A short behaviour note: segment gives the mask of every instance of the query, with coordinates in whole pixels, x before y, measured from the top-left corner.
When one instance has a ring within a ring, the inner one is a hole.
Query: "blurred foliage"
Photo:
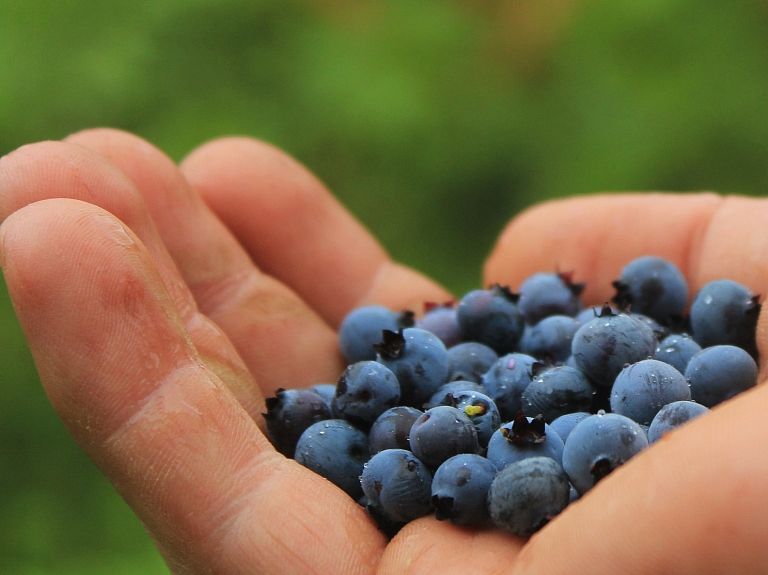
[[[265,139],[289,151],[312,169],[379,238],[394,257],[431,275],[458,294],[478,285],[481,262],[508,218],[528,205],[553,197],[615,189],[712,189],[728,193],[761,194],[768,180],[768,6],[762,1],[624,0],[467,0],[408,2],[401,0],[110,0],[0,0],[0,154],[32,141],[58,138],[88,126],[109,125],[136,132],[179,159],[204,140],[235,132]],[[4,574],[167,573],[166,567],[128,508],[71,441],[45,399],[6,294],[0,306],[3,400],[0,404],[0,567]]]

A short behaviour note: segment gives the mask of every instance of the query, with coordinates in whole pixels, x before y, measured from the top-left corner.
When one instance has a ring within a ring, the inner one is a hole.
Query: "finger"
[[[482,573],[486,575],[499,575],[508,573],[525,541],[519,538],[508,535],[496,529],[482,529],[457,527],[447,522],[439,522],[432,516],[409,523],[391,542],[382,557],[378,575],[417,575],[433,573],[444,575],[465,575],[469,573]]]
[[[169,158],[155,147],[138,137],[118,130],[96,129],[73,134],[66,140],[96,151],[128,176],[141,194],[162,240],[191,291],[200,310],[224,330],[266,395],[272,395],[277,388],[305,387],[318,382],[336,381],[344,367],[339,351],[335,332],[290,289],[258,269],[238,242],[206,205]]]
[[[248,412],[260,422],[264,404],[263,396],[234,348],[219,328],[197,310],[194,299],[164,247],[146,207],[136,189],[123,173],[107,162],[102,157],[79,146],[57,142],[46,142],[22,147],[0,159],[0,221],[4,220],[14,212],[31,203],[50,198],[72,198],[98,205],[116,216],[134,231],[147,248],[162,280],[200,355],[209,367],[227,383]]]
[[[768,405],[768,387],[760,386],[714,409],[712,413],[695,420],[656,443],[610,475],[531,539],[519,556],[514,575],[547,575],[585,573],[595,575],[664,573],[669,575],[695,573],[699,575],[733,573],[748,575],[768,572],[768,556],[765,552],[768,529],[765,519],[768,508],[768,460],[762,456],[763,447],[768,443],[768,428],[764,415]]]
[[[503,233],[485,266],[485,281],[517,286],[533,272],[559,269],[576,271],[576,280],[588,282],[583,297],[586,303],[598,304],[609,300],[614,292],[610,282],[619,277],[623,266],[635,258],[645,255],[658,255],[674,263],[687,279],[691,297],[705,284],[716,279],[728,278],[743,284],[759,295],[768,293],[768,200],[733,196],[723,198],[713,194],[641,194],[600,195],[550,202],[532,208],[513,220]],[[761,379],[768,373],[768,314],[761,313],[757,328],[757,342],[760,353]]]
[[[246,138],[225,138],[206,144],[191,153],[181,164],[182,172],[242,244],[260,268],[291,287],[335,328],[352,308],[365,304],[377,303],[396,309],[421,310],[424,301],[445,301],[451,297],[445,290],[414,271],[392,262],[378,243],[333,197],[315,177],[290,157],[267,144]]]
[[[34,203],[11,214],[0,228],[0,258],[13,302],[49,398],[73,436],[113,483],[142,520],[174,573],[371,573],[384,545],[382,538],[358,506],[342,492],[300,466],[277,455],[227,388],[200,360],[148,251],[131,231],[110,214],[90,204],[72,200],[56,199]]]

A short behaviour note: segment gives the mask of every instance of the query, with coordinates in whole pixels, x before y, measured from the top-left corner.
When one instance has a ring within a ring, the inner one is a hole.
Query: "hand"
[[[760,454],[768,433],[760,418],[768,401],[762,387],[743,395],[637,457],[551,523],[528,543],[495,530],[469,531],[426,517],[409,525],[388,545],[359,507],[338,489],[274,451],[263,436],[262,403],[275,389],[335,380],[342,369],[333,330],[351,307],[376,302],[397,309],[448,298],[443,289],[395,263],[304,169],[273,148],[241,138],[209,143],[191,154],[179,169],[144,141],[118,131],[98,130],[76,134],[63,143],[41,143],[23,148],[0,160],[0,258],[12,298],[49,397],[71,433],[139,515],[174,573],[381,573],[486,572],[551,573],[764,572],[768,465]],[[638,195],[567,200],[535,208],[511,223],[487,265],[485,281],[516,285],[534,270],[575,269],[578,281],[588,280],[587,301],[601,303],[624,262],[649,252],[665,256],[680,266],[694,290],[710,279],[729,276],[760,292],[768,277],[768,265],[761,263],[768,211],[763,201],[699,196]],[[761,317],[757,340],[765,358],[766,320]]]

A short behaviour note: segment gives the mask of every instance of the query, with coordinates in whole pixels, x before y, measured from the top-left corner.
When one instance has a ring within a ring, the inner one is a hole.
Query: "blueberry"
[[[432,493],[431,504],[436,511],[437,520],[448,520],[457,525],[482,525],[489,520],[487,501],[488,491],[497,472],[496,467],[486,458],[473,454],[459,454],[445,461],[435,472],[431,488]]]
[[[491,518],[496,526],[514,535],[525,537],[532,535],[557,515],[568,505],[570,498],[570,486],[568,477],[559,463],[547,457],[534,457],[511,464],[499,472],[494,479],[488,492],[488,505]]]
[[[693,338],[704,348],[716,345],[732,345],[743,348],[754,357],[758,357],[755,336],[757,320],[760,311],[759,296],[754,295],[748,288],[731,280],[723,279],[713,281],[703,286],[696,296],[691,306],[690,317]]]
[[[368,510],[374,518],[381,517],[392,523],[405,523],[428,514],[432,510],[430,506],[432,475],[425,465],[409,451],[400,449],[388,449],[375,454],[365,465],[359,480],[368,502]]]
[[[483,385],[472,381],[460,380],[451,381],[441,386],[423,406],[424,409],[429,409],[443,404],[447,396],[454,393],[468,391],[475,391],[487,395],[487,391]]]
[[[375,346],[377,353],[377,361],[391,370],[395,375],[400,385],[402,404],[418,407],[428,400],[446,380],[448,369],[447,351],[441,340],[435,335],[425,330],[417,328],[407,328],[398,332],[383,331],[384,340]]]
[[[470,418],[477,432],[478,442],[481,448],[486,448],[493,433],[500,427],[501,421],[500,415],[497,407],[491,398],[484,394],[472,391],[462,391],[449,394],[443,399],[443,404],[454,407],[463,412]]]
[[[457,316],[463,339],[483,343],[499,354],[509,353],[516,348],[521,337],[524,327],[524,320],[517,307],[518,295],[510,292],[509,288],[497,285],[487,290],[474,290],[464,295],[460,301],[457,310]]]
[[[400,386],[395,376],[390,369],[380,363],[365,360],[348,366],[339,379],[331,406],[334,417],[345,419],[362,429],[367,429],[382,413],[398,404],[400,397]]]
[[[655,337],[657,342],[662,340],[670,334],[670,329],[649,316],[633,312],[628,315],[633,318],[646,324],[650,327]]]
[[[417,409],[406,406],[396,406],[382,413],[373,424],[369,432],[369,448],[371,456],[386,449],[402,449],[411,450],[407,439],[412,425],[423,412]]]
[[[461,331],[458,324],[457,316],[457,312],[453,302],[441,305],[430,303],[425,303],[425,313],[423,317],[415,322],[415,327],[424,329],[438,336],[443,342],[447,349],[461,342]]]
[[[584,419],[590,416],[590,413],[584,412],[575,412],[573,413],[565,414],[553,420],[550,424],[550,428],[559,435],[563,442],[565,443],[570,433],[577,424]]]
[[[595,390],[586,377],[580,370],[566,366],[559,366],[546,369],[535,376],[522,395],[524,413],[531,417],[541,414],[546,422],[550,423],[557,418],[568,413],[590,410]]]
[[[604,306],[599,305],[597,306],[591,306],[586,308],[579,312],[575,318],[580,324],[584,324],[601,315]],[[615,314],[618,313],[618,309],[614,307],[609,306],[610,311]]]
[[[498,359],[498,355],[489,347],[483,344],[476,342],[465,342],[456,345],[448,349],[449,372],[447,377],[448,381],[462,380],[469,381],[480,382],[483,374],[485,374]]]
[[[549,457],[561,464],[564,444],[562,440],[544,421],[542,417],[526,418],[520,411],[514,421],[502,425],[492,436],[488,444],[487,457],[499,470],[516,461],[527,458],[540,456]]]
[[[619,279],[613,283],[617,291],[613,301],[630,304],[632,312],[649,316],[662,324],[667,324],[673,316],[682,316],[688,300],[688,287],[685,278],[676,266],[667,260],[657,256],[645,256],[636,259],[625,266]]]
[[[267,435],[277,451],[288,457],[293,457],[298,439],[306,429],[314,423],[332,418],[330,407],[324,398],[315,389],[295,389],[287,390],[279,388],[274,397],[265,399],[267,412],[262,415],[266,419]]]
[[[413,326],[413,312],[395,312],[377,304],[354,309],[343,320],[339,328],[339,346],[347,364],[365,360],[375,360],[376,354],[373,345],[381,342],[383,329],[397,332],[401,328]]]
[[[428,410],[415,421],[409,434],[409,444],[414,455],[430,468],[435,469],[446,460],[455,455],[462,453],[478,453],[480,449],[476,430],[471,420],[466,413],[450,406],[438,406]]]
[[[674,366],[679,372],[684,373],[690,359],[701,350],[701,346],[687,334],[672,334],[660,341],[655,351],[654,358]]]
[[[585,493],[603,478],[649,445],[646,434],[636,422],[620,414],[608,413],[600,413],[584,419],[574,427],[569,436],[563,452],[562,464],[572,484],[581,495]]]
[[[694,418],[709,412],[708,408],[702,405],[692,401],[678,401],[666,405],[658,412],[651,423],[648,433],[648,439],[651,444],[661,438],[663,434],[669,432]]]
[[[657,413],[663,406],[676,401],[685,401],[691,399],[691,392],[688,383],[683,375],[674,367],[666,363],[653,359],[648,359],[629,365],[622,370],[615,380],[612,390],[610,399],[611,411],[628,417],[641,424],[649,425]]]
[[[571,354],[571,347],[573,336],[581,325],[575,318],[562,315],[552,315],[543,319],[536,324],[526,326],[519,347],[519,351],[543,361],[553,362],[564,362]]]
[[[519,289],[520,297],[519,308],[527,323],[532,325],[537,323],[544,318],[553,315],[575,316],[582,308],[580,296],[586,284],[572,282],[572,274],[566,273],[537,273],[524,280]]]
[[[297,462],[332,482],[350,495],[353,499],[358,500],[363,494],[359,481],[364,465],[369,458],[368,436],[345,420],[329,419],[314,424],[306,429],[296,445],[295,458]]]
[[[656,347],[656,340],[650,326],[623,313],[614,314],[605,305],[600,316],[581,326],[574,336],[572,344],[572,353],[577,367],[592,381],[600,385],[610,386],[626,363],[633,363],[651,357]]]
[[[513,353],[500,357],[491,368],[481,379],[482,384],[499,409],[502,421],[511,421],[517,413],[523,409],[522,394],[533,379],[533,364],[536,363],[536,359],[525,354]]]
[[[318,384],[312,385],[309,389],[313,390],[320,394],[326,401],[330,407],[332,401],[336,391],[336,384],[325,383]]]
[[[758,373],[758,368],[754,359],[742,348],[730,345],[718,345],[705,348],[691,358],[685,372],[685,377],[690,384],[691,398],[695,401],[710,408],[756,385]]]

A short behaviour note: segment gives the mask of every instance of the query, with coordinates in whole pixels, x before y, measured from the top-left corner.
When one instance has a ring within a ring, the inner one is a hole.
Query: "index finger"
[[[583,297],[585,303],[598,304],[607,301],[613,294],[611,282],[619,277],[623,266],[639,256],[656,255],[668,259],[678,267],[687,279],[691,298],[705,283],[725,277],[743,284],[757,294],[768,295],[768,199],[734,196],[723,197],[712,193],[689,194],[632,193],[609,195],[604,194],[549,202],[533,207],[516,218],[505,229],[485,266],[485,283],[502,283],[516,289],[527,276],[539,271],[575,271],[574,280],[588,282]],[[757,342],[761,357],[761,374],[768,368],[768,314],[761,314],[757,330]]]

